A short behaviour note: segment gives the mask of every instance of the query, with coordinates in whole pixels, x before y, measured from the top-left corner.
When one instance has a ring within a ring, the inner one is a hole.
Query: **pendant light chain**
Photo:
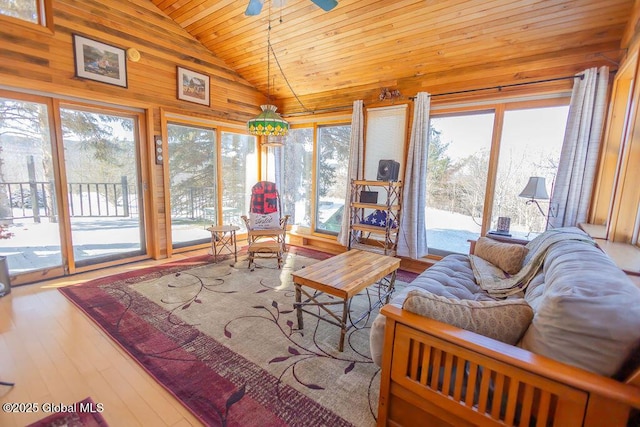
[[[267,103],[271,105],[270,90],[270,66],[271,44],[270,40],[271,28],[271,9],[272,3],[273,2],[269,1],[268,23],[267,40]]]
[[[283,136],[287,134],[289,129],[289,124],[280,115],[276,113],[277,107],[271,104],[271,99],[270,88],[271,84],[270,67],[270,56],[272,49],[270,40],[271,30],[271,2],[269,2],[269,18],[267,32],[267,104],[261,106],[262,112],[257,116],[247,122],[247,127],[248,131],[251,135],[266,136],[268,141],[265,145],[270,143],[269,136]]]

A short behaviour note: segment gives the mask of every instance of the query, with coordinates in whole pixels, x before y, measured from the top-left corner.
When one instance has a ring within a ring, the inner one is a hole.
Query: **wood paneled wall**
[[[0,17],[0,88],[22,92],[32,92],[56,98],[79,100],[90,103],[106,103],[129,108],[133,107],[147,111],[147,131],[142,143],[152,150],[153,136],[161,133],[161,110],[205,118],[223,122],[242,123],[261,111],[258,106],[265,101],[265,97],[229,67],[147,0],[52,0],[51,4],[53,13],[53,30],[7,17]],[[142,54],[139,62],[127,61],[128,88],[125,88],[75,77],[73,33],[125,49],[134,48]],[[161,257],[167,254],[163,168],[152,163],[148,184],[152,191],[152,203],[151,218],[153,230],[151,238],[153,243],[152,255]],[[210,76],[210,107],[177,99],[176,69],[178,65]]]
[[[246,120],[259,111],[258,105],[265,97],[148,1],[144,0],[109,0],[105,1],[83,0],[53,0],[54,33],[45,28],[21,23],[13,19],[1,17],[0,36],[2,43],[0,50],[0,78],[3,85],[59,95],[145,108],[161,107],[237,122]],[[122,48],[135,48],[142,54],[139,62],[127,61],[128,89],[74,77],[73,32]],[[211,108],[176,99],[176,69],[178,65],[209,75],[211,79]],[[153,121],[159,125],[159,118]]]

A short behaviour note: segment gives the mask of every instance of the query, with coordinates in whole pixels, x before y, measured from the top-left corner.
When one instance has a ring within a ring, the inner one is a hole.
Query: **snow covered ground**
[[[25,222],[12,225],[9,230],[14,234],[13,238],[0,240],[0,256],[6,256],[12,274],[62,265],[58,223],[50,223],[44,218],[42,223]],[[98,257],[122,254],[139,250],[141,245],[141,239],[137,219],[123,218],[73,218],[72,232],[76,262]],[[429,247],[450,252],[467,253],[469,249],[468,239],[477,239],[481,228],[468,216],[441,210],[427,209],[427,242]],[[176,226],[174,232],[180,234],[180,241],[209,238],[210,234],[202,224],[182,224]],[[324,214],[324,218],[333,214],[340,205],[333,202]],[[525,238],[526,231],[511,229],[514,237]],[[536,236],[530,234],[529,239]]]

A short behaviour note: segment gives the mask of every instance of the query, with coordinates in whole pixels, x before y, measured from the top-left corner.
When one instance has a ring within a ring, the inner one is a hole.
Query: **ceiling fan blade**
[[[336,0],[311,0],[312,2],[321,8],[325,11],[329,11],[336,7],[338,3]]]
[[[261,11],[263,6],[264,0],[249,0],[249,2],[245,11],[245,15],[248,16],[254,16],[258,15]]]

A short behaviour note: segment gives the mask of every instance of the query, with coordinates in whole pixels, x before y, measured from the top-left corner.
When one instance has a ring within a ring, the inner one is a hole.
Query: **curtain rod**
[[[577,78],[583,79],[585,74],[579,74],[577,75],[566,76],[560,77],[540,80],[495,86],[457,91],[432,94],[428,95],[431,97],[459,94],[496,89],[500,91],[505,88],[529,85]],[[292,117],[296,116],[330,112],[335,112],[354,108],[351,104],[348,106],[342,106],[331,108],[287,114],[282,114],[283,117]],[[412,96],[408,98],[413,101],[416,96]]]
[[[540,80],[527,82],[523,82],[503,85],[488,87],[456,91],[441,93],[434,94],[430,94],[430,97],[444,96],[449,95],[468,93],[472,92],[488,90],[496,90],[500,91],[504,88],[523,86],[533,84],[544,83],[563,80],[573,79],[577,78],[584,79],[584,74],[577,74],[579,75],[566,76],[554,78]],[[413,100],[417,97],[409,97],[409,99]]]

